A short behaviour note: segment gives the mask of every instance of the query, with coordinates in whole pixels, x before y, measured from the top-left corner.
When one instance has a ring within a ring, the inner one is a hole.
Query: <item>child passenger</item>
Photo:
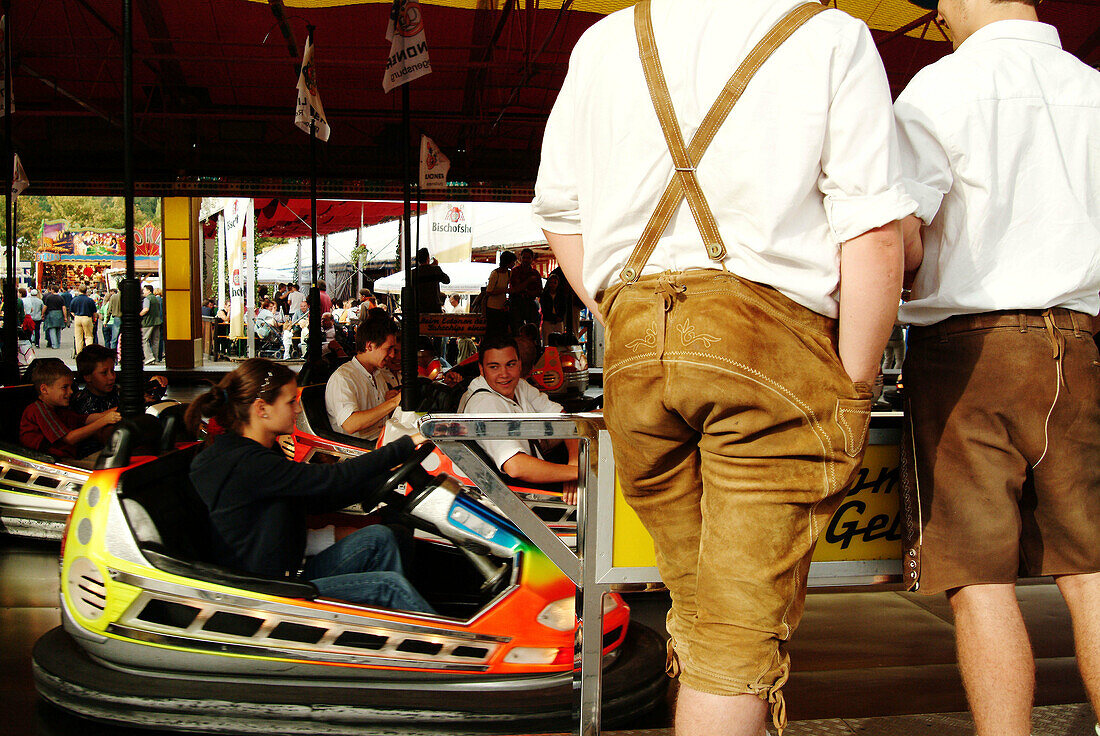
[[[91,344],[82,349],[76,358],[77,372],[84,386],[73,394],[71,407],[80,414],[89,415],[96,414],[119,407],[119,395],[116,383],[116,352],[101,345]],[[154,376],[148,382],[145,388],[145,400],[147,404],[156,402],[163,398],[168,380],[162,376]]]
[[[21,444],[29,449],[45,452],[59,458],[83,458],[101,449],[108,430],[122,418],[116,408],[84,416],[69,407],[74,386],[71,371],[59,358],[38,359],[31,368],[29,377],[37,392],[38,399],[24,410],[20,421],[19,434]]]

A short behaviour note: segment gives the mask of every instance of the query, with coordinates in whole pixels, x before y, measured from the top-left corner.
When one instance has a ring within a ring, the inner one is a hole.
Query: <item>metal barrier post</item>
[[[580,554],[582,584],[578,588],[578,611],[581,621],[581,665],[579,673],[580,707],[579,736],[595,736],[600,732],[602,699],[603,600],[608,587],[596,583],[597,568],[595,564],[597,540],[596,530],[600,528],[598,511],[598,462],[599,450],[597,441],[598,425],[591,420],[577,419],[584,440],[580,444],[579,465],[581,469],[578,486],[577,548]],[[574,673],[575,686],[578,673]]]
[[[597,584],[595,560],[598,528],[598,479],[599,453],[596,438],[604,422],[600,414],[526,414],[476,415],[427,415],[420,423],[420,431],[437,445],[578,587],[578,613],[581,620],[581,668],[574,675],[574,687],[580,691],[579,736],[595,736],[599,733],[601,717],[602,639],[603,600],[607,586]],[[577,554],[556,536],[537,515],[506,486],[497,471],[467,445],[471,440],[526,439],[580,439],[578,490]]]

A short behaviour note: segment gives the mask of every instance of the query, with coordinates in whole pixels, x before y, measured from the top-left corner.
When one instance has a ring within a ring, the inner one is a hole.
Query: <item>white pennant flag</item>
[[[394,88],[432,72],[426,44],[422,14],[418,0],[394,0],[385,37],[391,44],[383,79],[383,90],[388,93]]]
[[[20,195],[30,184],[18,154],[14,154],[14,165],[12,185],[12,192],[14,196]]]
[[[421,189],[436,188],[445,188],[447,184],[447,177],[450,165],[450,161],[440,150],[433,140],[422,134],[420,157],[420,185]]]
[[[306,39],[301,70],[297,86],[297,99],[295,115],[295,125],[305,132],[310,133],[310,120],[312,115],[316,137],[323,141],[329,141],[330,129],[319,96],[316,81],[316,70],[314,62],[312,36]]]

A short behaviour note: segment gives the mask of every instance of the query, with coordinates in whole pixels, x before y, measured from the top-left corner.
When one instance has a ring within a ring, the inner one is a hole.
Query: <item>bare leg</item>
[[[1028,736],[1035,683],[1034,657],[1015,593],[1015,586],[1010,584],[988,584],[962,587],[949,592],[948,599],[954,611],[959,665],[978,736]]]
[[[1069,608],[1073,623],[1075,644],[1078,666],[1091,704],[1096,714],[1100,716],[1100,573],[1058,576],[1056,581]]]
[[[724,696],[706,693],[681,685],[679,689],[675,718],[675,736],[760,736],[764,734],[767,703],[755,695]]]

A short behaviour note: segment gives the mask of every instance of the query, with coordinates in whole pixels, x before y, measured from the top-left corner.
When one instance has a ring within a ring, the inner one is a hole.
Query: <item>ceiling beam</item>
[[[175,48],[170,36],[168,26],[162,11],[159,0],[138,0],[137,4],[143,24],[153,50],[160,57],[155,69],[156,80],[162,91],[162,103],[167,103],[170,99],[173,108],[184,106],[184,99],[187,82],[182,65],[175,55]]]
[[[1090,56],[1100,45],[1100,26],[1077,48],[1075,54],[1078,58],[1086,62]]]
[[[496,46],[516,4],[516,0],[506,0],[491,34],[488,33],[491,12],[496,0],[479,0],[473,24],[469,61],[470,67],[466,76],[462,109],[463,113],[475,117],[480,117],[482,113],[482,105],[485,82]],[[462,147],[469,149],[472,130],[464,129],[456,143]]]
[[[876,46],[880,48],[894,39],[905,35],[911,31],[924,25],[927,25],[934,21],[937,11],[930,11],[915,20],[896,29],[880,37],[876,42]]]
[[[229,120],[286,121],[286,111],[272,108],[256,109],[243,109],[239,107],[217,107],[198,112],[177,112],[159,111],[135,112],[135,118],[141,120],[206,120],[212,123]],[[19,117],[34,117],[38,118],[95,116],[100,117],[116,126],[121,124],[96,108],[59,89],[58,91],[79,104],[86,112],[76,110],[62,111],[50,108],[35,109],[24,106],[19,107]],[[429,120],[445,124],[467,124],[488,125],[489,121],[482,117],[456,112],[412,109],[411,114],[413,119]],[[343,110],[328,114],[329,119],[399,122],[402,118],[400,110],[379,109]],[[547,117],[543,112],[515,112],[508,115],[507,123],[523,125],[544,125]],[[39,76],[42,81],[52,88],[57,89],[55,84]]]

